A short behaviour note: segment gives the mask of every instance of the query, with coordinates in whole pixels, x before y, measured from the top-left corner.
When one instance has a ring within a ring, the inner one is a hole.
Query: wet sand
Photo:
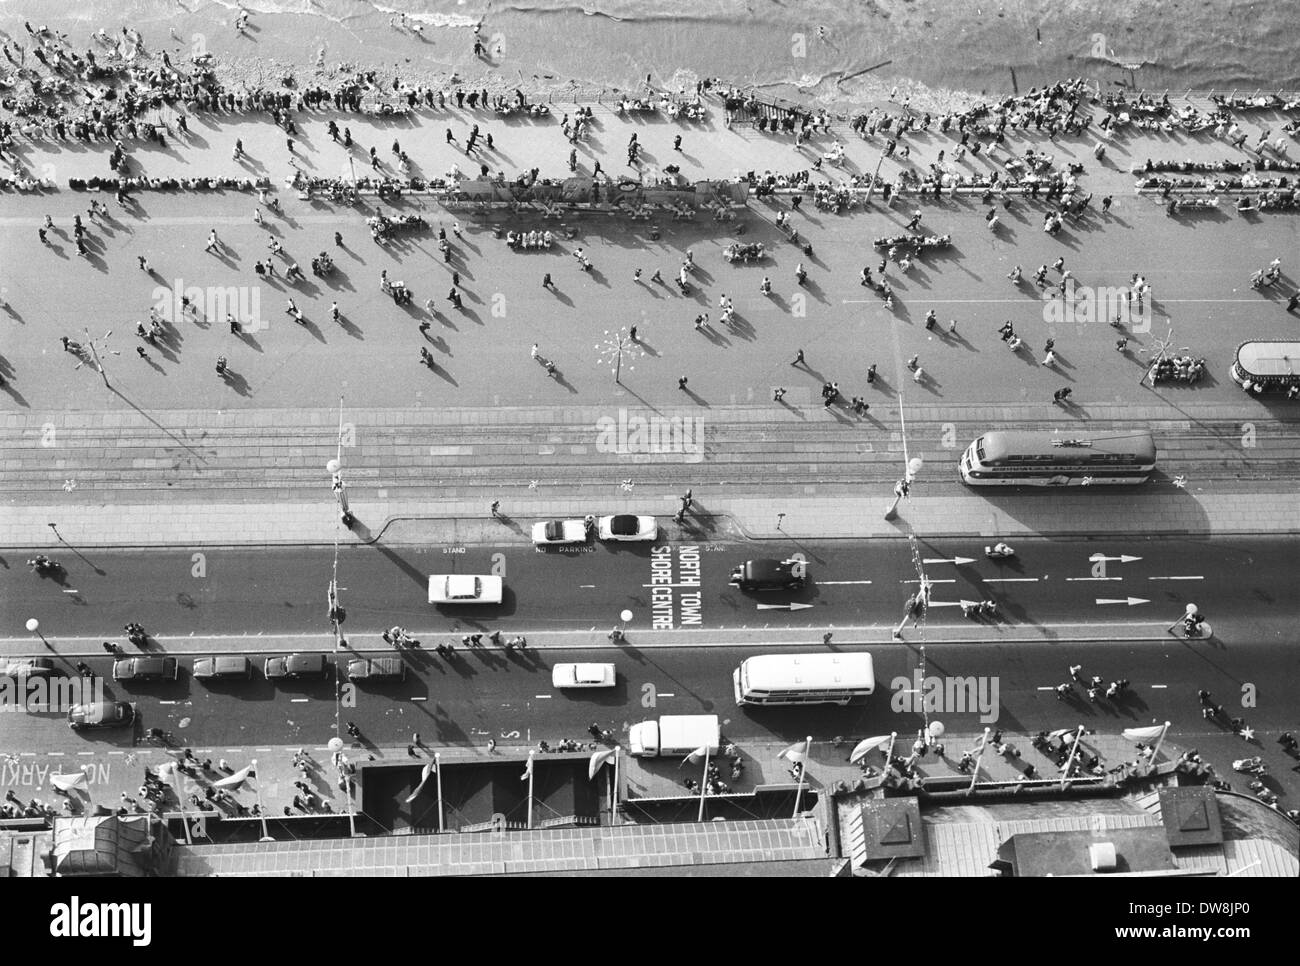
[[[638,88],[649,78],[658,87],[689,88],[701,77],[716,76],[781,95],[846,108],[887,99],[898,86],[897,99],[925,109],[955,106],[1073,76],[1085,76],[1106,90],[1121,83],[1152,90],[1300,89],[1294,6],[1236,0],[1062,3],[1058,0],[993,3],[940,0],[647,0],[521,0],[511,3],[410,0],[251,0],[243,5],[252,15],[248,35],[238,36],[231,25],[240,5],[229,0],[92,0],[74,10],[42,0],[8,0],[0,5],[0,25],[10,37],[26,42],[23,20],[66,32],[81,47],[101,25],[113,33],[126,23],[143,33],[150,52],[186,59],[195,50],[214,53],[225,81],[270,84],[292,74],[297,82],[328,81],[358,67],[416,82],[444,84],[456,79],[478,86],[591,97],[603,90]],[[480,22],[488,57],[472,56],[472,27]],[[399,13],[408,15],[407,26],[394,25]]]

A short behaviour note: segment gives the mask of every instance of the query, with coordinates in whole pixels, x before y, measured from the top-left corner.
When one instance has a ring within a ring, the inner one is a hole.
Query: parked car
[[[501,577],[489,575],[433,575],[429,576],[428,603],[441,604],[501,603],[503,594],[503,581]]]
[[[15,658],[0,666],[0,676],[15,678],[31,677],[51,674],[53,670],[53,662],[50,658],[42,657],[30,657],[28,658]]]
[[[652,516],[644,516],[621,514],[601,517],[598,524],[599,539],[617,541],[650,541],[656,538],[658,531],[656,519]]]
[[[535,544],[541,546],[550,545],[581,544],[587,541],[594,527],[594,518],[587,518],[591,521],[590,525],[586,520],[574,519],[539,521],[532,526],[532,539]]]
[[[264,663],[264,675],[269,680],[319,678],[326,676],[329,669],[329,661],[323,653],[297,653],[288,655],[267,657]]]
[[[225,655],[195,659],[192,671],[193,677],[200,680],[217,679],[251,679],[253,675],[253,665],[247,657],[240,655]]]
[[[68,723],[72,729],[119,727],[131,724],[135,718],[135,706],[128,702],[112,701],[72,705],[68,713]]]
[[[349,662],[346,669],[348,680],[365,682],[398,681],[404,680],[406,673],[406,664],[402,659],[395,657],[382,657],[372,659],[358,658]]]
[[[133,681],[137,682],[156,681],[176,681],[179,675],[179,663],[175,657],[163,657],[148,656],[144,657],[133,657],[115,661],[113,668],[113,679],[119,681]]]
[[[805,586],[807,578],[807,562],[797,558],[781,560],[770,558],[756,558],[748,561],[733,570],[728,582],[744,591],[762,591],[788,589],[799,589]]]
[[[606,688],[616,686],[616,669],[613,663],[561,663],[553,666],[552,673],[552,683],[555,688],[563,689],[574,688]]]

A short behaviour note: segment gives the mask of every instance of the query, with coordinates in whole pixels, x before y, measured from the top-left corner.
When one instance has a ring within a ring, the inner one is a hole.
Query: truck
[[[676,755],[685,756],[702,747],[708,747],[710,754],[717,755],[721,741],[719,716],[715,715],[664,715],[657,720],[645,721],[632,725],[628,732],[631,755],[643,757],[672,756]]]

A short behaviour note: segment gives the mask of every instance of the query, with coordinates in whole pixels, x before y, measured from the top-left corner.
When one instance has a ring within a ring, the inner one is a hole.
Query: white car
[[[556,545],[585,543],[588,538],[588,528],[586,522],[580,519],[570,519],[566,520],[557,520],[539,521],[532,526],[532,539],[535,545]]]
[[[616,678],[615,664],[609,663],[563,663],[554,665],[552,672],[552,682],[554,687],[559,689],[574,688],[606,688],[615,686]]]
[[[651,541],[657,537],[658,528],[656,520],[653,516],[642,516],[621,514],[601,517],[598,524],[599,537],[603,540],[626,541]]]
[[[501,603],[503,595],[503,581],[501,577],[489,575],[433,575],[429,576],[428,601],[432,604],[454,604]]]

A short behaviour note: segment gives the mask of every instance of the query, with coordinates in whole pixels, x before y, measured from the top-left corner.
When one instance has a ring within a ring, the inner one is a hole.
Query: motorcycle
[[[991,546],[985,546],[984,551],[987,557],[991,559],[1007,559],[1015,557],[1015,550],[1005,543],[998,543]]]
[[[1256,756],[1248,758],[1236,760],[1231,764],[1234,771],[1259,775],[1265,774],[1267,769],[1260,756]]]
[[[59,563],[44,555],[39,555],[28,560],[27,564],[32,571],[42,577],[46,576],[61,575],[64,571],[63,566]]]

